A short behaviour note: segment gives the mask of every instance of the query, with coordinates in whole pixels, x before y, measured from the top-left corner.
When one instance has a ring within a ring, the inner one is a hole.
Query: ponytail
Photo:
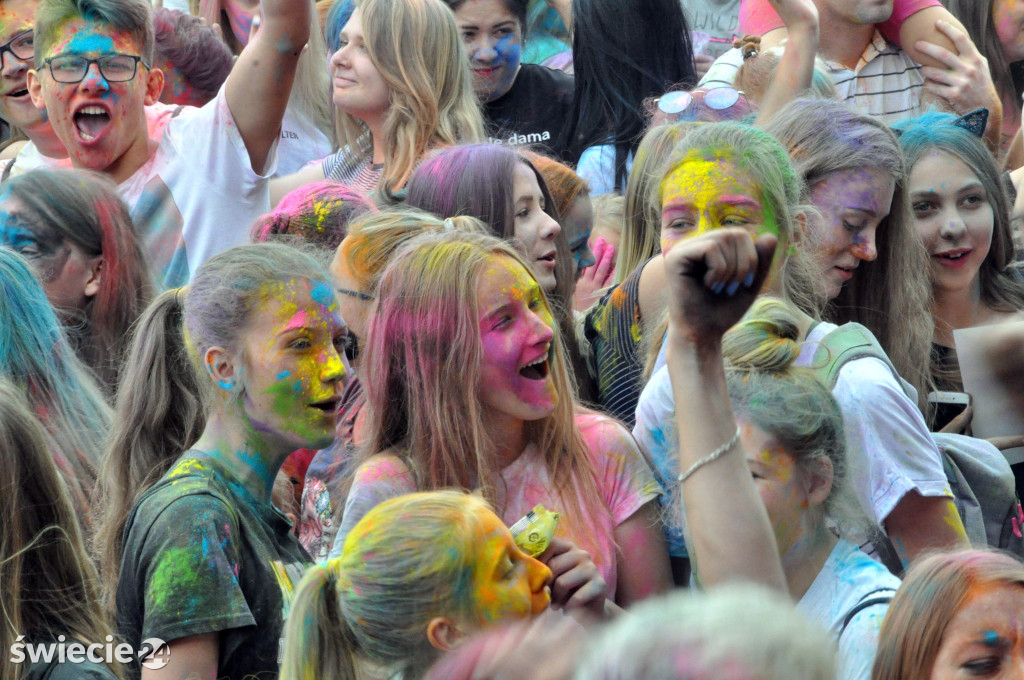
[[[340,559],[336,558],[324,564],[317,564],[308,569],[298,587],[285,626],[285,649],[280,671],[280,680],[356,680],[355,655],[359,646],[341,609],[339,587],[346,582]]]
[[[95,506],[103,510],[94,540],[94,550],[101,571],[105,604],[112,613],[121,557],[121,534],[135,500],[167,472],[175,460],[197,440],[205,426],[204,389],[188,356],[183,335],[183,296],[181,288],[162,293],[141,316],[135,330],[117,390],[114,423],[100,470]]]

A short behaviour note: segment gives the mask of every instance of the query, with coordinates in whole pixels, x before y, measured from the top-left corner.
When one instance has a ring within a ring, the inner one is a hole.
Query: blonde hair
[[[369,213],[353,221],[346,236],[338,247],[337,255],[344,260],[347,270],[359,284],[359,289],[372,295],[376,294],[381,275],[397,251],[412,238],[428,233],[451,229],[466,233],[488,234],[490,230],[483,222],[473,217],[459,216],[443,220],[429,213],[411,208],[396,208],[377,213]]]
[[[626,187],[623,225],[612,284],[619,284],[637,268],[660,252],[660,236],[661,222],[660,199],[661,186],[665,175],[665,165],[674,148],[692,126],[693,122],[678,122],[652,127],[644,136],[638,147]]]
[[[874,532],[874,525],[861,508],[848,481],[848,463],[846,441],[841,410],[829,388],[812,369],[794,366],[802,348],[797,312],[787,303],[774,297],[762,297],[754,303],[741,322],[727,331],[723,338],[723,355],[727,361],[727,380],[731,403],[737,417],[773,436],[806,475],[820,472],[819,463],[827,458],[832,468],[831,490],[823,505],[823,514],[842,535],[860,540]]]
[[[361,15],[366,49],[373,64],[390,90],[390,103],[383,127],[385,157],[380,187],[386,195],[403,187],[424,154],[430,149],[485,139],[483,118],[473,90],[469,66],[453,14],[441,0],[360,0],[355,4]],[[365,153],[367,128],[363,122],[351,114],[338,111],[342,145]]]
[[[487,502],[475,495],[452,491],[409,494],[388,500],[370,510],[347,535],[341,556],[309,568],[298,587],[284,630],[285,649],[280,680],[357,680],[359,660],[386,669],[389,676],[413,680],[422,676],[440,653],[428,642],[427,626],[434,617],[473,618],[472,593],[482,513],[492,511]]]
[[[369,331],[367,373],[376,379],[367,383],[367,447],[359,456],[364,460],[386,450],[398,455],[409,468],[420,490],[445,488],[480,489],[483,496],[501,510],[497,485],[501,480],[493,430],[486,421],[480,402],[482,350],[479,327],[478,288],[495,256],[510,259],[532,278],[531,268],[513,248],[495,237],[446,232],[416,239],[391,261],[379,284],[375,313]],[[599,524],[596,519],[610,513],[599,491],[588,447],[575,423],[575,404],[564,344],[556,324],[550,354],[550,376],[559,398],[551,415],[525,423],[526,440],[536,444],[565,511],[567,533],[583,545],[592,544],[590,526]]]

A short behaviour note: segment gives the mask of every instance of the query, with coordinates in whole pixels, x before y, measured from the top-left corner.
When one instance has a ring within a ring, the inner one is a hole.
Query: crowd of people
[[[1024,677],[1024,135],[1024,9],[1011,0],[0,0],[0,468],[0,680],[616,679],[899,680]]]

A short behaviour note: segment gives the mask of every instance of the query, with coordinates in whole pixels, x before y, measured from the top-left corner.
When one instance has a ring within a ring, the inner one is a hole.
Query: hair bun
[[[737,38],[733,40],[733,47],[740,49],[744,61],[757,56],[760,52],[761,36],[755,35],[745,35],[741,38]]]
[[[789,369],[800,353],[798,317],[789,305],[776,298],[765,297],[755,302],[742,321],[729,330],[723,337],[723,354],[733,369],[771,373],[783,373]]]

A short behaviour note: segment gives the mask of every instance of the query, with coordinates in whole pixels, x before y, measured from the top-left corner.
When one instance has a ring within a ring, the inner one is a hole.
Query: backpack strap
[[[849,625],[855,617],[865,609],[874,606],[891,602],[895,593],[895,589],[891,588],[882,588],[870,592],[863,596],[851,610],[847,614],[844,620],[837,639],[840,639]],[[892,594],[873,596],[878,593],[888,592]]]
[[[815,351],[812,367],[830,390],[834,389],[843,366],[850,361],[863,358],[874,358],[880,360],[890,369],[898,383],[902,386],[902,381],[896,369],[872,333],[860,323],[850,322],[837,328],[822,338]]]

